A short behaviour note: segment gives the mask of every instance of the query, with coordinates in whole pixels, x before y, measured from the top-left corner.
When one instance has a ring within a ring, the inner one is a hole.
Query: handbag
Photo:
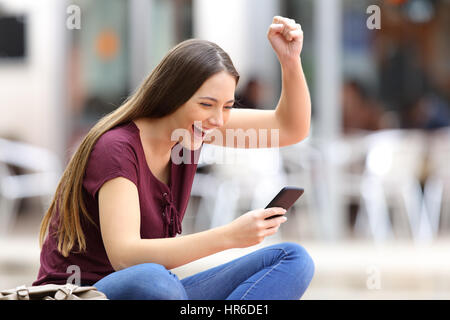
[[[79,286],[68,283],[63,285],[49,284],[38,286],[28,286],[22,285],[15,288],[0,291],[0,300],[109,300],[104,293],[99,291],[94,286]]]

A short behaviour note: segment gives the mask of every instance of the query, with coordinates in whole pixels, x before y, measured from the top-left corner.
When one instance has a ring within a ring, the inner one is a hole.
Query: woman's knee
[[[183,286],[176,275],[172,273],[163,266],[158,264],[150,263],[145,263],[130,267],[126,269],[119,271],[124,273],[124,277],[121,277],[120,286],[116,286],[117,290],[123,291],[117,296],[125,297],[130,299],[153,300],[180,300],[187,299],[187,296]]]
[[[147,298],[155,300],[180,300],[187,299],[186,293],[184,288],[176,275],[172,273],[163,266],[158,264],[150,263],[139,265],[137,266],[142,269],[140,276],[136,277],[136,286],[145,287],[144,290]]]
[[[286,255],[286,259],[291,260],[292,267],[294,272],[299,275],[309,279],[309,282],[312,278],[314,273],[315,267],[314,262],[312,258],[304,247],[296,243],[290,242],[285,242],[280,244]]]

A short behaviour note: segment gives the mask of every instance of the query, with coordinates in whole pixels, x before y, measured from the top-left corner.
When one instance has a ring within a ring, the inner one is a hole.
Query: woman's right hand
[[[287,220],[287,218],[283,216],[267,220],[264,219],[274,215],[284,215],[286,211],[282,208],[276,207],[271,208],[252,210],[242,215],[227,225],[226,226],[228,233],[227,240],[231,242],[230,245],[234,248],[242,248],[247,247],[261,243],[265,237],[275,234],[278,230],[279,226]]]

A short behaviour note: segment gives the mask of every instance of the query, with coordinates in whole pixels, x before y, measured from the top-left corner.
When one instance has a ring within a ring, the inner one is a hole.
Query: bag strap
[[[18,301],[19,300],[30,300],[29,292],[28,288],[24,285],[19,285],[21,286],[16,287],[15,291],[16,291]]]
[[[79,287],[77,285],[73,285],[73,284],[68,283],[64,285],[60,287],[59,287],[55,294],[54,298],[57,300],[82,300],[77,296],[72,293]]]
[[[7,290],[0,292],[0,300],[30,300],[30,297],[28,288],[24,285],[20,285],[13,289]]]
[[[98,290],[94,286],[82,287],[68,283],[64,285],[49,284],[40,286],[34,286],[28,287],[24,285],[19,286],[13,289],[1,290],[0,293],[0,300],[30,300],[34,299],[55,300],[80,300],[87,299],[91,300],[102,299],[107,299],[106,295]]]

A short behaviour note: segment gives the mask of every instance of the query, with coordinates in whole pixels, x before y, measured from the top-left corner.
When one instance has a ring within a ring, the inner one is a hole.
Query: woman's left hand
[[[275,16],[268,30],[267,36],[281,64],[282,62],[294,59],[298,59],[302,49],[303,41],[303,33],[300,24],[296,23],[295,20],[279,16]]]

